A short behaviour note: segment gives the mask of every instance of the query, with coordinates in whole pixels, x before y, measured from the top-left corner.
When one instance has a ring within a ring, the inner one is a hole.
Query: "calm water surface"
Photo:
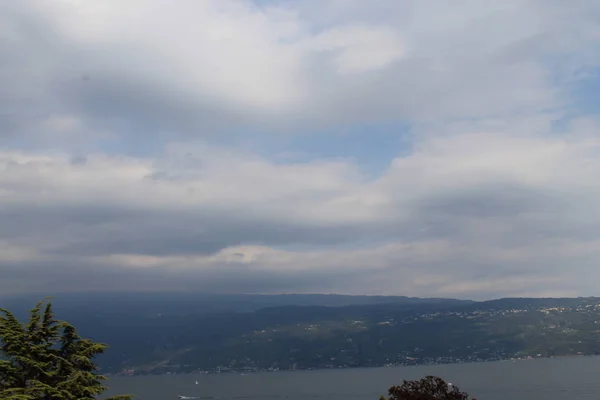
[[[418,379],[426,375],[435,375],[441,377],[481,400],[527,400],[600,399],[600,357],[571,357],[562,358],[447,365],[405,367],[261,373],[243,375],[235,374],[157,376],[123,377],[112,377],[109,382],[110,390],[105,394],[133,393],[140,400],[177,400],[177,395],[194,396],[202,400],[308,400],[312,399],[341,400],[356,399],[377,400],[381,394],[385,394],[389,386],[401,383],[402,379]]]

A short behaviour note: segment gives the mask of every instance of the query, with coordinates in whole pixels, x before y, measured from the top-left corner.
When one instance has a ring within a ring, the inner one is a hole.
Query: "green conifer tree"
[[[75,328],[67,322],[54,319],[51,303],[43,299],[30,312],[29,322],[23,324],[10,311],[0,308],[0,388],[0,400],[92,400],[107,389],[102,383],[107,378],[97,373],[97,368],[94,362],[96,356],[103,353],[107,346],[79,336]],[[132,400],[132,395],[121,395],[110,398],[114,400]]]

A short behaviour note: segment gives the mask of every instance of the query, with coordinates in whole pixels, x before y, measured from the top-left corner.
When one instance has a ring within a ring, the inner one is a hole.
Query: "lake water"
[[[446,365],[404,367],[259,373],[246,375],[234,374],[113,377],[108,382],[110,389],[106,395],[125,393],[135,394],[138,400],[177,400],[177,395],[194,396],[202,400],[318,400],[343,400],[354,399],[377,400],[381,394],[385,394],[390,386],[401,383],[402,379],[419,379],[427,375],[436,375],[456,385],[479,400],[529,400],[600,399],[600,357],[566,357],[561,358]]]

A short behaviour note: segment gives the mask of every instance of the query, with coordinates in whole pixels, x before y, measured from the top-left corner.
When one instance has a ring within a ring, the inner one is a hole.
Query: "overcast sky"
[[[594,0],[453,0],[253,0],[4,0],[0,2],[0,293],[105,290],[198,290],[215,292],[388,294],[482,299],[506,296],[563,296],[600,295],[600,1]]]

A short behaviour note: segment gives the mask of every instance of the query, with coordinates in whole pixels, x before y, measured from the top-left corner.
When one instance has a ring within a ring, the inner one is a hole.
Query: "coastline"
[[[545,359],[566,358],[595,357],[600,356],[600,354],[561,354],[563,355],[543,356],[526,356],[491,359],[456,360],[449,362],[426,362],[404,363],[392,363],[377,365],[343,366],[328,367],[288,368],[268,368],[246,369],[232,369],[228,368],[209,370],[176,371],[172,371],[160,373],[149,371],[136,371],[131,369],[127,372],[111,373],[109,372],[102,374],[108,377],[124,377],[147,376],[175,376],[186,375],[190,376],[205,375],[219,375],[223,374],[240,375],[245,375],[271,373],[278,372],[297,372],[320,371],[337,370],[391,368],[448,365],[454,365],[501,362],[518,362]]]

